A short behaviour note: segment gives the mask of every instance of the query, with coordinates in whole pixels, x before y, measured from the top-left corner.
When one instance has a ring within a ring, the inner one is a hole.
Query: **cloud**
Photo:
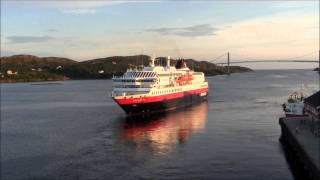
[[[7,39],[12,43],[39,43],[46,42],[55,38],[48,36],[8,36]]]
[[[200,25],[191,26],[180,28],[163,28],[147,29],[147,31],[151,32],[155,32],[160,34],[163,35],[173,35],[187,37],[207,36],[209,36],[216,35],[213,33],[220,29],[211,26],[210,24],[202,24]]]
[[[279,1],[277,2],[273,2],[271,3],[271,7],[277,9],[283,9],[281,10],[288,9],[296,9],[310,7],[312,8],[317,6],[314,5],[316,5],[316,1],[308,1],[310,2],[306,1]]]
[[[58,30],[53,28],[49,28],[51,29],[47,29],[47,32],[51,32],[50,33],[54,32],[58,32]]]
[[[70,14],[93,14],[97,12],[97,8],[107,6],[117,5],[120,4],[125,3],[125,1],[117,1],[109,0],[99,1],[92,0],[94,1],[57,1],[53,0],[39,1],[25,0],[27,1],[5,1],[4,3],[9,4],[16,7],[21,8],[25,7],[30,8],[30,7],[34,8],[34,7],[38,8],[51,9],[57,10],[63,13]],[[2,1],[0,2],[3,3]]]
[[[10,56],[13,55],[18,54],[14,52],[13,51],[1,50],[0,50],[0,57]]]
[[[94,9],[70,9],[66,10],[63,10],[63,13],[70,14],[95,14],[96,12],[96,10]]]

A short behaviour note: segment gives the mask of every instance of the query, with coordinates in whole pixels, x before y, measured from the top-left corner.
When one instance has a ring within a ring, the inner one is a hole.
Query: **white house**
[[[17,75],[18,74],[17,70],[16,72],[14,72],[11,70],[7,70],[6,74],[7,72],[7,75]]]
[[[104,72],[104,70],[99,70],[98,72],[99,74],[103,74]]]

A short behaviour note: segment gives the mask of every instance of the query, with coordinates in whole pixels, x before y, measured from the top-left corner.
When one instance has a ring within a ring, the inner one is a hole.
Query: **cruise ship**
[[[112,99],[129,115],[137,115],[168,111],[192,105],[206,100],[208,95],[208,83],[206,80],[203,72],[194,72],[188,68],[184,60],[178,60],[175,66],[170,66],[170,57],[166,57],[166,65],[164,66],[155,65],[155,57],[151,58],[149,66],[141,67],[142,68],[129,69],[121,76],[113,76],[113,84]]]

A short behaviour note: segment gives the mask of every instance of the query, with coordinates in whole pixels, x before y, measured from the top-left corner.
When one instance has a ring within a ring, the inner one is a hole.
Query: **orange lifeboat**
[[[193,80],[193,76],[191,75],[184,75],[182,76],[181,76],[175,81],[179,84],[184,84]]]

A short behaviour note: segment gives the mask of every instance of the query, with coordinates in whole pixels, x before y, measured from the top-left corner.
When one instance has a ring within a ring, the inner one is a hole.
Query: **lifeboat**
[[[180,84],[184,84],[193,80],[193,76],[191,75],[182,75],[184,76],[180,76],[176,81],[176,83]]]

